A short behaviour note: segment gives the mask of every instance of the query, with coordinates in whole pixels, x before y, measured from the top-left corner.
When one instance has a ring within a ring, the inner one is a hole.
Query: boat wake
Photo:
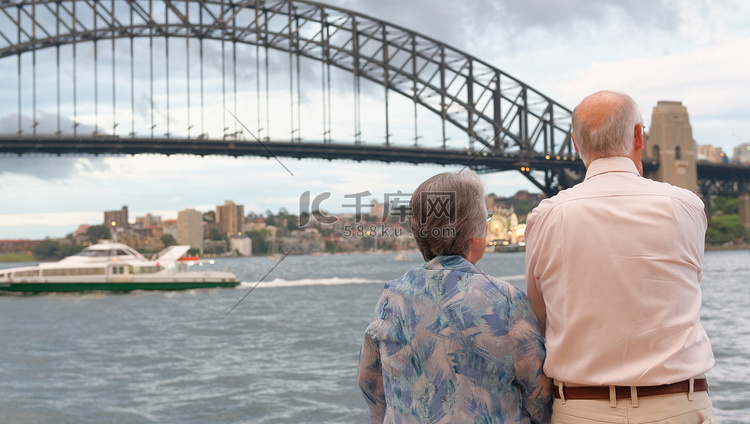
[[[334,278],[311,279],[289,280],[279,279],[279,278],[269,281],[261,282],[258,286],[259,288],[288,287],[313,286],[330,285],[364,284],[383,284],[386,280],[379,280],[359,278],[346,278],[332,277]],[[244,281],[236,288],[241,289],[246,289],[255,286],[258,282],[250,282]]]
[[[359,284],[384,284],[386,280],[369,279],[361,278],[348,278],[332,277],[334,278],[310,279],[288,280],[278,278],[273,280],[260,282],[258,288],[290,287],[313,286],[338,285]],[[524,274],[512,275],[498,277],[499,279],[510,282],[520,280],[524,280]],[[253,288],[257,282],[244,281],[236,288],[241,289]]]
[[[519,274],[521,275],[516,275],[502,276],[496,277],[501,280],[509,282],[512,281],[525,280],[525,275],[523,274]]]

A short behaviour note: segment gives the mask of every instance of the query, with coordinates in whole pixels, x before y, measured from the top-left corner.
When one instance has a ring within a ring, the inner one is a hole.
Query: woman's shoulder
[[[528,301],[524,292],[510,283],[499,278],[495,277],[483,272],[472,274],[472,289],[477,295],[506,300],[510,303],[518,301]]]

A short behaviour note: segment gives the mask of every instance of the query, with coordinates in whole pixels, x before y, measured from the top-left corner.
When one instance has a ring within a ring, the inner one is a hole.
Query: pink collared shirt
[[[549,377],[566,382],[591,385],[662,385],[684,380],[707,372],[715,363],[709,339],[700,321],[702,263],[706,222],[702,201],[690,191],[641,177],[630,158],[612,157],[593,161],[587,171],[585,181],[542,202],[529,216],[525,233],[527,293],[546,337],[547,353],[544,370]]]

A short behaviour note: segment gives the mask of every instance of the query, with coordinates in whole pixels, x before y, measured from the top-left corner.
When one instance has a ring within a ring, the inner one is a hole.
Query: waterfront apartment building
[[[176,240],[181,245],[188,245],[192,248],[199,249],[201,254],[203,253],[203,236],[204,232],[203,225],[203,215],[201,212],[194,209],[187,209],[182,211],[178,212],[177,225],[177,235]]]
[[[218,205],[216,208],[216,223],[223,234],[230,236],[238,235],[243,231],[244,221],[244,205],[236,205],[232,200],[227,200],[224,205]]]
[[[107,211],[104,212],[104,225],[109,228],[110,227],[115,227],[125,229],[123,230],[129,229],[128,216],[128,210],[127,206],[123,206],[121,210]]]
[[[242,256],[252,256],[252,240],[247,237],[242,237],[236,236],[229,239],[230,245],[230,252],[236,252]]]
[[[725,154],[720,147],[716,147],[709,145],[697,145],[697,151],[696,160],[700,161],[704,161],[712,163],[720,163],[727,162]]]
[[[147,213],[146,216],[140,217],[135,217],[135,223],[136,227],[141,227],[146,228],[144,227],[160,226],[162,225],[162,221],[160,216],[154,216],[150,213]]]
[[[162,221],[162,227],[164,231],[164,234],[167,234],[172,235],[177,241],[178,234],[177,225],[177,221],[176,219],[172,219],[170,220],[166,220]]]
[[[734,162],[746,165],[750,165],[750,143],[744,143],[739,145],[734,148],[733,161]]]

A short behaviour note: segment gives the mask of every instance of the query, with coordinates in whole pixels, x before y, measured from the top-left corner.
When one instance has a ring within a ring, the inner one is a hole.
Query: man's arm
[[[546,352],[544,342],[536,318],[526,295],[519,290],[512,302],[509,326],[509,335],[512,339],[512,354],[515,371],[515,380],[520,389],[523,411],[527,413],[533,423],[546,423],[550,422],[552,411],[553,382],[544,373],[543,368]]]
[[[357,380],[360,388],[366,400],[371,423],[383,423],[386,405],[383,384],[382,369],[379,350],[377,344],[368,332],[365,333],[365,339],[360,352]]]
[[[525,267],[526,289],[526,293],[537,319],[542,336],[544,336],[546,328],[546,306],[539,288],[539,284],[535,276],[535,271],[538,260],[538,244],[536,238],[533,216],[530,216],[527,221],[527,225],[524,237],[526,241]]]

